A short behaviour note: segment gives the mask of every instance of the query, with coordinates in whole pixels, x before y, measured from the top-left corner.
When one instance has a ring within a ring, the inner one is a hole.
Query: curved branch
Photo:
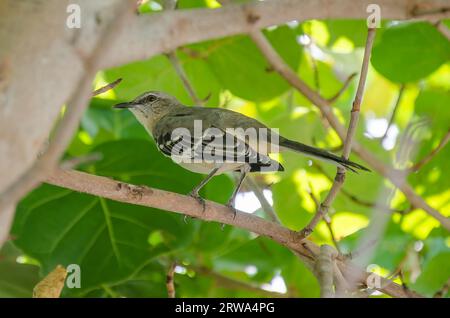
[[[56,169],[46,181],[47,183],[66,188],[76,191],[98,196],[121,202],[150,207],[172,212],[183,214],[207,221],[211,221],[234,226],[268,237],[294,251],[305,263],[309,268],[313,268],[320,249],[315,243],[308,240],[301,240],[299,233],[293,231],[254,215],[237,211],[235,218],[228,207],[207,200],[204,212],[200,207],[198,201],[191,197],[158,189],[134,185],[113,180],[108,178],[77,171]],[[381,291],[393,297],[421,297],[411,291],[407,295],[400,285],[382,278],[386,283]],[[342,258],[335,260],[342,270],[347,270],[353,273],[359,273],[358,277],[362,280],[360,284],[364,284],[367,274]]]

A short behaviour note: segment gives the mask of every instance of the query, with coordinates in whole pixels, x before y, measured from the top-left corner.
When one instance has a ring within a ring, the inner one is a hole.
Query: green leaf
[[[320,293],[320,286],[312,272],[306,267],[298,257],[293,257],[288,261],[286,261],[286,264],[281,272],[283,277],[284,278],[288,289],[291,293],[294,292],[293,297],[302,297],[306,298],[319,297]]]
[[[17,212],[13,232],[17,239],[15,243],[27,254],[41,262],[44,273],[48,272],[57,265],[79,264],[81,268],[82,282],[82,290],[66,290],[67,293],[84,293],[103,284],[110,284],[128,278],[155,257],[190,245],[199,222],[184,222],[182,216],[140,206],[126,204],[75,192],[44,184],[22,201]],[[93,150],[102,154],[103,159],[88,168],[89,171],[137,184],[143,184],[181,193],[188,193],[196,183],[200,181],[201,176],[187,171],[176,165],[169,159],[162,156],[151,142],[140,140],[121,140],[100,145]],[[155,246],[149,244],[148,239],[155,230],[162,234],[163,241]],[[224,194],[232,192],[229,184],[221,189]]]
[[[174,96],[187,105],[193,104],[192,100],[188,94],[180,78],[166,56],[158,55],[147,61],[138,62],[108,70],[104,72],[107,81],[112,81],[118,77],[123,78],[122,83],[114,90],[118,100],[131,100],[144,92],[153,90],[166,92]],[[181,65],[185,71],[195,92],[197,92],[199,98],[203,99],[209,95],[208,105],[218,105],[218,96],[220,87],[215,77],[209,69],[209,67],[204,61],[190,58],[183,54],[179,54]]]
[[[430,126],[432,126],[434,131],[437,127],[438,128],[445,132],[446,132],[449,127],[450,119],[450,112],[446,111],[450,106],[450,92],[441,90],[434,90],[425,90],[421,91],[415,102],[415,113],[422,118],[430,119]],[[436,116],[437,113],[440,116]]]
[[[446,251],[439,254],[434,257],[424,264],[423,269],[421,274],[416,281],[411,287],[413,290],[417,290],[418,292],[430,297],[432,296],[446,284],[449,278],[450,268],[450,252]]]
[[[450,43],[434,26],[426,22],[408,22],[393,25],[386,30],[373,48],[372,57],[371,61],[376,70],[384,76],[392,81],[402,83],[413,82],[425,77],[433,72],[442,64],[450,59]]]
[[[366,20],[329,20],[324,22],[327,25],[330,38],[329,39],[329,45],[333,44],[342,37],[347,39],[351,41],[356,47],[361,47],[365,45],[366,40],[367,28],[367,24]]]
[[[39,281],[39,267],[28,264],[21,264],[16,261],[17,257],[21,255],[20,251],[11,244],[13,243],[7,242],[0,251],[0,298],[28,298],[32,297],[33,288]]]
[[[284,263],[284,261],[292,255],[290,251],[271,240],[264,237],[259,237],[245,243],[242,245],[216,258],[214,261],[215,268],[219,270],[238,271],[243,272],[247,266],[252,265],[256,267],[258,271],[254,279],[267,282],[271,280],[276,271],[276,269],[281,267]]]
[[[273,186],[273,196],[275,204],[274,207],[282,224],[293,230],[299,230],[304,227],[312,216],[304,207],[303,204],[304,198],[298,193],[298,185],[291,179],[284,179]]]
[[[229,90],[235,95],[248,100],[257,101],[267,100],[275,97],[281,94],[287,90],[290,86],[275,71],[270,68],[268,63],[254,43],[246,36],[236,36],[216,41],[209,45],[211,53],[208,55],[207,60],[214,73],[224,87]],[[271,31],[265,33],[268,39],[281,56],[295,71],[298,67],[301,50],[301,47],[297,44],[294,31],[287,26],[283,26]]]

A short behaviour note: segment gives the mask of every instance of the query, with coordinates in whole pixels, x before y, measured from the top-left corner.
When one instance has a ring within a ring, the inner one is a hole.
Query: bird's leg
[[[234,202],[237,195],[248,172],[249,172],[250,168],[248,165],[246,165],[242,167],[240,171],[240,176],[237,184],[235,189],[234,190],[232,195],[227,204],[227,208],[228,207],[233,210],[234,215],[234,219],[236,215],[236,210],[234,206]]]
[[[207,176],[207,177],[200,182],[189,194],[189,195],[195,199],[201,204],[203,209],[202,211],[204,212],[206,207],[205,201],[204,199],[200,197],[199,192],[203,186],[205,186],[212,178],[216,174],[220,167],[221,166],[214,168]]]

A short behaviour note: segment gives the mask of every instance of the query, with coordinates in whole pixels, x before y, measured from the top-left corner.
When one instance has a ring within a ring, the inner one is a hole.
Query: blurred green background
[[[319,286],[314,276],[290,251],[274,242],[237,228],[190,219],[185,223],[182,216],[154,209],[120,203],[44,184],[24,198],[19,206],[11,235],[12,239],[0,252],[0,297],[30,297],[33,286],[57,265],[80,264],[82,289],[63,289],[63,297],[167,297],[165,282],[168,265],[176,261],[175,285],[177,297],[260,297],[275,295],[297,297],[319,297]],[[450,42],[432,25],[425,22],[400,22],[384,21],[376,36],[356,139],[384,162],[399,168],[409,167],[433,150],[450,128]],[[186,195],[202,177],[182,169],[160,154],[151,139],[129,112],[110,109],[113,104],[131,99],[147,90],[159,90],[172,94],[188,106],[193,103],[170,61],[164,54],[147,60],[99,72],[93,85],[98,88],[119,78],[124,80],[116,88],[93,99],[66,154],[67,159],[93,153],[102,153],[102,160],[80,166],[80,170],[136,184],[142,184]],[[206,105],[228,108],[258,119],[287,137],[339,153],[341,144],[336,134],[326,125],[314,105],[288,85],[268,64],[257,48],[247,36],[234,36],[178,48],[176,55],[199,98],[207,98]],[[293,22],[264,31],[277,51],[302,79],[326,98],[332,98],[351,74],[360,70],[367,29],[364,21],[344,20]],[[388,276],[401,268],[406,286],[427,296],[433,296],[450,278],[450,237],[438,222],[423,211],[414,209],[398,190],[391,201],[392,216],[371,263],[377,264],[377,273]],[[310,220],[316,208],[311,194],[322,201],[328,191],[335,173],[334,166],[311,161],[294,153],[284,153],[278,156],[286,172],[256,176],[256,180],[284,226],[298,231]],[[383,188],[393,187],[376,173],[348,174],[344,187],[330,210],[331,227],[342,252],[351,252],[364,232]],[[429,205],[450,216],[450,147],[446,146],[426,165],[408,177],[410,183]],[[224,204],[231,193],[235,179],[230,174],[215,178],[202,192],[203,197]],[[357,83],[357,76],[333,104],[333,112],[347,125]],[[237,208],[263,216],[258,200],[245,186],[237,199]],[[322,220],[310,238],[317,244],[333,244],[328,225]],[[215,1],[179,1],[179,8],[217,6]],[[411,138],[413,147],[407,151],[406,162],[400,165],[398,160],[405,138]],[[141,6],[142,15],[161,10],[159,2],[146,1]],[[363,163],[359,158],[352,156],[353,160]],[[400,104],[395,105],[401,92]],[[395,106],[395,115],[389,124]]]

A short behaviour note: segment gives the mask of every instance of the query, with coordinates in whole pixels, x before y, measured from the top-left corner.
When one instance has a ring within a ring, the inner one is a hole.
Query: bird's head
[[[144,127],[151,129],[154,123],[160,118],[169,112],[175,107],[181,106],[180,102],[174,97],[169,95],[162,92],[154,91],[150,91],[142,94],[135,98],[133,101],[122,103],[117,104],[112,107],[116,108],[120,108],[118,109],[126,108],[130,110]]]

